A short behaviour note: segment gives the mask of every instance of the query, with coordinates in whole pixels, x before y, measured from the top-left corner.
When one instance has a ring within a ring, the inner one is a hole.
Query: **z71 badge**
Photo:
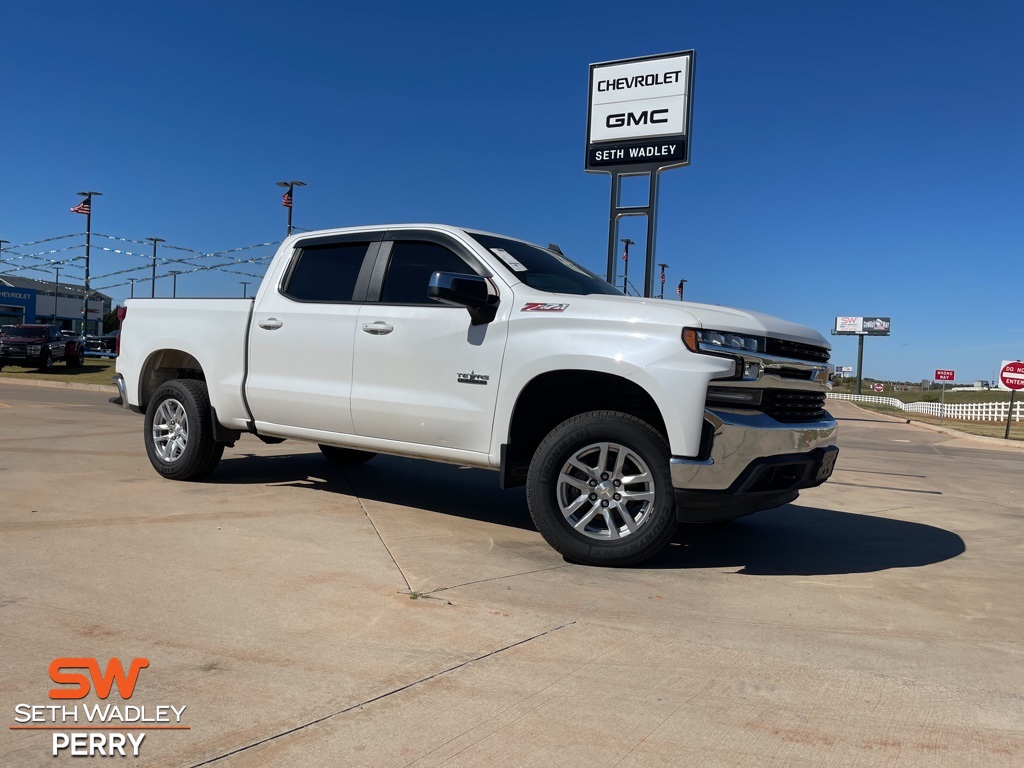
[[[478,374],[474,372],[468,373],[457,373],[457,382],[460,383],[466,384],[487,385],[489,381],[489,375]]]
[[[525,304],[521,311],[526,312],[563,312],[570,306],[566,303],[543,303],[531,302]]]

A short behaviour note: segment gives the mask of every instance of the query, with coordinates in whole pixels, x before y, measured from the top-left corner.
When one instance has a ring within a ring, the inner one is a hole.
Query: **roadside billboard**
[[[874,316],[868,317],[836,316],[833,335],[857,335],[890,336],[891,318]]]

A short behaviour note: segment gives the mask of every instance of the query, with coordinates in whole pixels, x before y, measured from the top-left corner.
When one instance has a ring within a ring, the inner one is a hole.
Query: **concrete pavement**
[[[512,766],[1019,765],[1024,759],[1022,632],[1024,454],[988,449],[909,425],[877,419],[844,403],[829,403],[842,422],[842,454],[833,480],[789,506],[721,526],[682,529],[670,549],[641,569],[609,570],[568,565],[535,533],[521,492],[501,492],[493,473],[388,457],[342,471],[321,458],[315,447],[291,442],[272,447],[244,437],[205,483],[175,483],[159,479],[148,464],[141,438],[142,418],[106,404],[106,394],[38,389],[0,382],[0,664],[0,710],[8,719],[0,743],[1,766],[53,765],[50,731],[13,730],[17,704],[51,705],[48,667],[55,657],[149,658],[129,702],[112,693],[106,703],[185,707],[182,730],[147,730],[137,763],[148,766]]]

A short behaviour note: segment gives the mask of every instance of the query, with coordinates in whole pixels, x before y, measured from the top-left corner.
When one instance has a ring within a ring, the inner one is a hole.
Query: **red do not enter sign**
[[[1012,390],[1024,390],[1024,362],[1005,362],[1000,372],[1000,381],[1002,385]]]

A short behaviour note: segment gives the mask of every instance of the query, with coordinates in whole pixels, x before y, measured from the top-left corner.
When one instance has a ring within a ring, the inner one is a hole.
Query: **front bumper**
[[[44,354],[40,353],[30,355],[20,350],[12,350],[0,354],[0,366],[6,366],[11,365],[23,367],[37,367],[43,364],[46,358]]]
[[[796,499],[799,490],[816,486],[826,481],[833,471],[838,451],[835,445],[837,424],[831,416],[809,423],[781,423],[760,412],[744,412],[722,409],[705,409],[706,429],[710,429],[710,447],[705,446],[705,457],[693,459],[675,457],[671,459],[670,468],[680,520],[694,522],[727,519],[782,505]]]

